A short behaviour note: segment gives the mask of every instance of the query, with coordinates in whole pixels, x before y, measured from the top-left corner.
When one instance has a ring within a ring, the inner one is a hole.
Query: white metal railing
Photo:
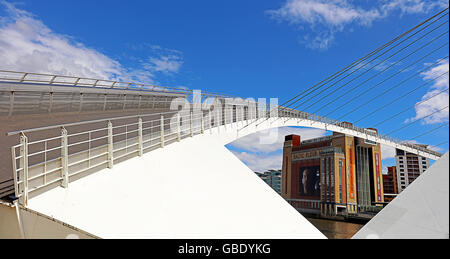
[[[286,108],[280,107],[279,111],[280,117],[289,118],[298,118],[311,120],[319,122],[330,125],[332,125],[351,130],[375,137],[395,143],[399,145],[410,147],[410,148],[434,155],[439,157],[443,154],[427,148],[421,145],[410,143],[407,141],[397,139],[386,135],[380,134],[370,129],[362,128],[353,125],[352,123],[339,121],[309,113],[290,109]]]
[[[177,93],[187,95],[189,95],[193,93],[192,89],[162,86],[132,82],[125,82],[118,80],[98,79],[92,78],[71,76],[50,74],[14,71],[4,70],[0,70],[0,81],[8,82],[27,83],[35,83],[49,85],[63,85],[79,87],[91,87],[102,88],[119,89],[132,90],[151,91],[171,93]],[[233,98],[233,96],[214,93],[212,92],[203,92],[203,96],[219,96],[224,98],[228,97]]]
[[[156,148],[162,148],[166,145],[199,134],[218,126],[226,125],[230,119],[226,116],[233,107],[228,107],[213,114],[204,111],[194,112],[192,108],[188,114],[182,115],[177,111],[135,116],[130,116],[53,126],[16,132],[10,132],[10,135],[20,133],[20,144],[11,147],[15,196],[21,204],[27,204],[29,198],[49,188],[53,188],[59,185],[67,188],[71,179],[97,168],[113,168],[114,164],[135,156],[140,156]],[[30,142],[26,134],[30,132],[54,129],[60,128],[61,135]],[[234,122],[248,121],[250,119],[256,119],[256,113],[248,113],[245,117],[235,111]],[[73,132],[72,127],[88,126],[100,123],[104,125],[97,128]]]
[[[59,125],[8,133],[9,135],[20,134],[20,144],[11,147],[15,195],[22,204],[27,204],[29,197],[59,185],[67,187],[72,178],[80,177],[98,169],[113,168],[114,164],[135,156],[141,156],[145,153],[157,148],[162,148],[169,144],[204,132],[218,126],[225,126],[234,122],[241,122],[246,125],[261,118],[268,118],[272,115],[269,109],[259,110],[228,105],[222,106],[214,111],[194,111],[192,103],[188,113],[181,113],[177,111],[120,117]],[[345,128],[365,134],[384,139],[439,156],[443,154],[419,146],[378,134],[373,130],[356,127],[350,123],[333,120],[308,113],[279,107],[278,119],[284,118],[305,119]],[[30,142],[26,134],[35,131],[52,130],[56,128],[60,129],[59,135]]]

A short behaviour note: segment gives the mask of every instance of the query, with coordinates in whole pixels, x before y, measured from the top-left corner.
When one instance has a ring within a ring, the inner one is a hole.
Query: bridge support
[[[209,131],[212,136],[212,118],[210,110],[208,113],[208,117]]]
[[[142,156],[143,154],[143,133],[142,118],[139,118],[138,121],[138,142],[139,156]]]
[[[190,111],[190,136],[192,137],[194,136],[193,127],[193,111]]]
[[[68,174],[68,135],[67,131],[63,126],[61,129],[61,166],[62,178],[62,182],[61,186],[64,188],[68,188],[69,179]]]
[[[113,127],[111,121],[108,121],[108,148],[107,146],[108,152],[107,158],[108,160],[108,168],[111,169],[112,169],[114,164],[113,159]]]
[[[204,124],[203,111],[201,111],[200,116],[200,120],[201,134],[205,133],[204,132]]]
[[[180,124],[180,115],[181,114],[177,113],[177,141],[180,142],[181,140]]]
[[[227,130],[227,122],[228,124],[227,119],[227,106],[228,105],[224,104],[223,113],[224,119],[223,117],[224,124],[224,128],[226,132]]]
[[[160,136],[161,146],[163,149],[164,145],[164,117],[165,116],[161,115],[160,124]]]
[[[21,167],[23,171],[23,177],[19,176],[19,180],[23,180],[23,193],[20,200],[20,204],[27,205],[28,201],[28,153],[28,140],[27,136],[23,133],[21,133],[20,136],[20,157],[21,157],[19,161]]]
[[[219,115],[220,109],[217,109],[216,116],[216,121],[215,119],[216,123],[214,124],[217,124],[217,132],[220,133],[220,125],[221,127],[220,117]]]

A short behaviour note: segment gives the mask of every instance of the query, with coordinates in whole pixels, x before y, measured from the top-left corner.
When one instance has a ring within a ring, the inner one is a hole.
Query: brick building
[[[398,194],[397,171],[395,165],[391,167],[388,167],[388,173],[385,175],[383,175],[383,179],[384,197],[385,201],[388,202],[392,201],[394,197]]]
[[[289,135],[285,137],[283,153],[282,182],[282,196],[301,212],[331,216],[351,214],[370,211],[375,207],[379,208],[384,201],[381,168],[381,149],[379,144],[338,133],[334,133],[330,136],[303,141],[299,135]]]

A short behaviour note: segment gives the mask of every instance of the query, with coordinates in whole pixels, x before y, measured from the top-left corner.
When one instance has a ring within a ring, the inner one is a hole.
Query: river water
[[[310,222],[324,234],[327,238],[332,239],[349,239],[360,229],[365,225],[362,224],[354,223],[324,219],[312,218],[307,218]]]

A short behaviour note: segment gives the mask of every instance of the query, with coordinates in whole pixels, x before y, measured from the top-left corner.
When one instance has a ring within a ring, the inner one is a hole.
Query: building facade
[[[282,183],[282,196],[301,212],[320,214],[326,216],[330,216],[354,214],[373,210],[380,207],[384,201],[381,167],[381,149],[379,144],[369,142],[365,140],[342,134],[334,133],[330,136],[303,141],[299,135],[289,135],[285,137],[283,152]]]
[[[255,172],[260,178],[264,181],[273,189],[278,193],[281,195],[281,185],[282,179],[281,181],[282,175],[282,174],[281,170],[269,170],[263,173]]]
[[[428,169],[430,165],[429,159],[407,152],[402,150],[396,149],[396,162],[397,172],[398,192],[400,193],[410,184],[418,177]],[[427,145],[422,145],[423,147],[427,147]]]
[[[388,171],[386,175],[383,175],[383,179],[384,197],[385,202],[389,202],[393,200],[396,196],[398,194],[398,190],[397,173],[396,166],[391,166],[393,167],[388,167]]]

